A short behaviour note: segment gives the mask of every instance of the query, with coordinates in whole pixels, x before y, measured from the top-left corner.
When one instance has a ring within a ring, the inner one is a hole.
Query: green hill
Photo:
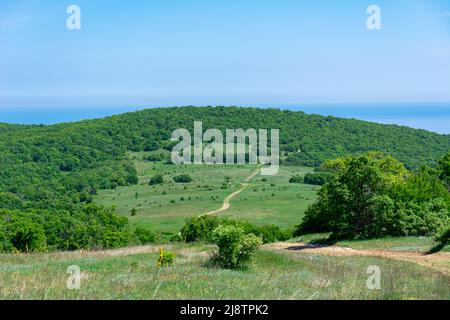
[[[357,154],[372,150],[378,150],[394,156],[405,163],[407,167],[414,168],[424,163],[433,164],[440,157],[450,150],[450,135],[441,135],[423,130],[418,130],[400,126],[371,123],[357,120],[306,114],[302,112],[284,111],[273,109],[226,107],[179,107],[171,108],[150,109],[100,119],[46,126],[34,126],[0,125],[0,162],[2,166],[0,173],[0,192],[9,192],[17,195],[20,199],[40,202],[54,198],[54,193],[68,195],[70,191],[86,191],[90,188],[108,188],[135,182],[134,169],[126,159],[126,151],[149,151],[161,148],[171,150],[172,144],[169,139],[173,130],[179,128],[186,128],[191,131],[195,120],[203,120],[203,128],[218,128],[222,130],[229,128],[253,128],[280,129],[280,146],[284,163],[303,165],[318,165],[324,160],[350,154]]]

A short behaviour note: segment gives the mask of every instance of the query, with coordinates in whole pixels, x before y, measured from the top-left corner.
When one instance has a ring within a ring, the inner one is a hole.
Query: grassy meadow
[[[175,264],[171,267],[157,269],[158,246],[150,246],[129,250],[123,249],[95,252],[71,252],[42,254],[0,255],[0,299],[448,299],[450,295],[450,276],[411,263],[374,257],[339,257],[260,249],[249,269],[237,271],[214,268],[208,265],[209,254],[214,247],[198,244],[190,245],[182,244],[172,244],[164,247],[175,252]],[[367,268],[371,265],[381,266],[381,290],[371,290],[367,288]],[[70,265],[78,265],[81,270],[81,284],[79,290],[69,290],[66,285],[69,275],[66,271]]]
[[[249,182],[244,180],[258,169],[255,165],[216,165],[212,166],[202,165],[172,165],[159,162],[150,162],[141,160],[145,153],[136,153],[131,155],[134,159],[140,181],[137,185],[120,187],[114,190],[101,190],[95,198],[95,202],[107,206],[115,206],[118,213],[127,217],[132,225],[158,232],[178,233],[187,218],[216,210],[222,207],[223,201],[226,196],[241,188],[241,183],[248,183],[248,188],[231,200],[231,207],[219,215],[223,217],[246,220],[256,224],[274,224],[284,228],[288,228],[299,223],[307,206],[315,201],[317,187],[304,184],[291,184],[288,179],[297,174],[302,175],[313,170],[307,167],[281,166],[277,175],[264,177],[257,175]],[[193,183],[173,183],[173,177],[182,174],[188,174],[192,177]],[[160,185],[150,186],[149,181],[155,174],[163,174],[166,183]],[[132,208],[137,210],[136,216],[131,215]]]

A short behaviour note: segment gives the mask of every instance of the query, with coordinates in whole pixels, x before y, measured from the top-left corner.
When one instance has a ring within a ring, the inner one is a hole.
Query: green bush
[[[238,269],[247,267],[256,249],[262,244],[262,239],[252,234],[245,234],[242,228],[231,226],[220,226],[213,232],[214,240],[218,247],[218,251],[213,258],[213,261],[224,268],[234,269]]]
[[[174,261],[174,253],[169,251],[166,251],[162,248],[160,248],[159,255],[157,263],[157,267],[161,268],[162,267],[169,266],[173,265]]]
[[[193,181],[192,177],[190,175],[186,174],[183,174],[173,177],[174,182],[179,183],[189,183]]]
[[[42,226],[26,216],[18,213],[14,214],[10,214],[5,211],[0,213],[1,218],[0,223],[0,251],[7,252],[15,250],[22,252],[27,252],[44,251],[46,248],[46,237],[45,232]]]
[[[192,242],[199,241],[212,242],[213,238],[212,232],[219,226],[219,221],[218,217],[211,215],[204,215],[202,216],[194,217],[187,220],[181,231],[182,236],[186,242]]]
[[[291,177],[289,181],[289,183],[304,183],[304,178],[301,176],[297,175],[292,177]]]
[[[449,227],[437,237],[437,241],[441,243],[442,245],[446,245],[450,244],[450,227]]]
[[[269,243],[273,243],[277,241],[284,241],[290,239],[293,235],[291,230],[283,230],[277,226],[275,225],[264,225],[262,226],[253,226],[250,233],[253,233],[254,235],[259,236],[264,244]]]
[[[155,185],[162,184],[164,183],[164,179],[162,175],[160,174],[158,174],[154,176],[150,179],[149,184],[150,185]]]
[[[288,230],[283,230],[275,225],[270,225],[256,226],[246,221],[241,221],[230,219],[220,219],[215,216],[207,215],[205,216],[195,217],[187,220],[181,231],[181,235],[183,239],[188,242],[202,241],[209,242],[213,242],[213,231],[220,225],[238,227],[242,229],[245,234],[253,234],[262,238],[263,243],[272,243],[278,241],[283,241],[292,238],[292,231]]]
[[[149,230],[147,230],[139,227],[135,229],[134,234],[134,235],[139,242],[144,245],[147,244],[154,243],[156,238],[156,235],[152,232]]]
[[[329,172],[316,172],[312,173],[306,173],[304,177],[303,182],[306,184],[315,185],[319,185],[321,186],[330,181],[333,177],[333,173]]]

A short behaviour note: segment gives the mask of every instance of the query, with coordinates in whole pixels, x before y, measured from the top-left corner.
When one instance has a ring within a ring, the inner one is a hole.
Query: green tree
[[[164,179],[162,175],[160,174],[158,174],[154,176],[150,179],[149,184],[150,185],[155,185],[162,184],[164,183]]]

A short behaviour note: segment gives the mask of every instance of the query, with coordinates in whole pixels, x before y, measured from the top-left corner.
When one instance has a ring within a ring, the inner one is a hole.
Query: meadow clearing
[[[245,182],[248,186],[231,200],[229,209],[220,213],[221,217],[246,220],[255,224],[274,224],[282,228],[288,228],[300,223],[303,213],[308,206],[315,201],[317,186],[289,183],[289,179],[296,174],[302,175],[313,170],[312,168],[295,166],[281,166],[277,176],[264,176],[256,175],[249,181],[245,180],[258,169],[255,165],[175,165],[154,162],[142,161],[143,152],[131,155],[136,158],[135,163],[140,181],[137,185],[120,187],[114,190],[100,190],[94,202],[107,206],[115,206],[118,213],[127,217],[132,225],[142,227],[157,232],[178,233],[187,218],[207,213],[221,208],[224,200],[228,195],[240,189]],[[173,177],[182,174],[189,174],[194,181],[184,184],[174,183]],[[164,184],[149,186],[150,177],[161,173],[165,180]],[[136,215],[132,216],[131,212],[133,208],[137,210]]]
[[[254,260],[248,270],[229,270],[212,267],[208,264],[210,252],[215,248],[202,244],[165,244],[165,248],[175,253],[174,266],[160,269],[156,267],[159,246],[155,245],[93,252],[83,251],[40,254],[0,255],[0,299],[450,299],[450,275],[409,262],[368,256],[334,256],[296,251],[280,250],[264,247],[257,252]],[[369,290],[367,286],[368,275],[365,270],[372,265],[380,266],[381,272],[381,288],[377,290]],[[66,285],[70,275],[66,273],[68,266],[77,265],[81,270],[80,290],[69,290]]]

